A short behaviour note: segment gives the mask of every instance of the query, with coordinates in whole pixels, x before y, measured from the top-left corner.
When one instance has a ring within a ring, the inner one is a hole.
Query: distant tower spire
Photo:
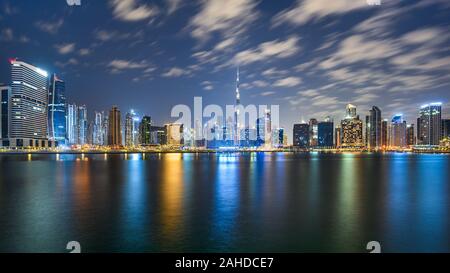
[[[239,65],[237,68],[236,86],[236,105],[239,105],[240,103],[240,94],[239,87],[240,83],[239,74]]]
[[[239,115],[240,115],[238,107],[240,104],[240,95],[239,86],[240,82],[239,77],[239,66],[237,67],[236,82],[236,100],[235,107],[234,124],[234,128],[233,132],[234,136],[234,142],[235,146],[239,146],[239,142],[240,138],[239,136],[240,130],[240,126],[239,122],[240,118]]]

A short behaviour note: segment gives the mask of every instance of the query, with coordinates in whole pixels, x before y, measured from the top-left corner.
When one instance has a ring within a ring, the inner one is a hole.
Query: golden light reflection
[[[338,226],[335,230],[339,230],[339,234],[336,234],[336,240],[344,243],[352,240],[357,234],[359,222],[359,215],[357,199],[359,184],[365,181],[359,181],[358,172],[360,161],[355,153],[347,153],[342,156],[340,173],[338,189],[337,210],[337,214],[336,214]]]
[[[76,203],[76,207],[83,208],[77,211],[84,211],[87,206],[89,205],[90,201],[90,182],[91,178],[89,170],[89,164],[82,161],[77,160],[74,165],[73,175],[74,197]],[[82,154],[82,159],[84,156]]]
[[[161,196],[162,200],[161,204],[162,216],[161,222],[162,228],[162,234],[165,240],[169,241],[177,240],[177,236],[183,228],[182,224],[183,208],[183,168],[182,153],[167,153],[162,158],[162,173]]]

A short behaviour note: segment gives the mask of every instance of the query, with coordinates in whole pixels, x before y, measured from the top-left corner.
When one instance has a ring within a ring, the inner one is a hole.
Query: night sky
[[[241,66],[241,104],[279,104],[281,109],[281,125],[286,128],[291,143],[292,124],[312,117],[322,120],[329,114],[338,120],[344,115],[345,103],[357,104],[359,114],[363,117],[372,105],[380,106],[385,119],[402,112],[409,123],[414,123],[420,104],[439,101],[444,103],[444,116],[448,116],[450,107],[450,2],[446,0],[404,1],[382,1],[381,6],[370,6],[363,0],[306,0],[302,1],[254,0],[168,0],[162,1],[124,0],[81,0],[81,6],[69,6],[65,0],[0,0],[0,82],[9,83],[10,76],[9,58],[15,57],[60,75],[66,82],[67,102],[87,105],[91,117],[94,110],[106,110],[117,104],[123,113],[133,108],[140,115],[150,115],[156,124],[169,123],[171,107],[177,104],[193,105],[193,96],[202,96],[205,104],[233,104],[236,67]]]

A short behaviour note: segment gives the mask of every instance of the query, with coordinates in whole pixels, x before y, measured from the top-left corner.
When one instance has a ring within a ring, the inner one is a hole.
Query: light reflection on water
[[[301,154],[279,153],[231,153],[189,154],[185,153],[151,154],[134,153],[130,154],[66,154],[0,155],[0,252],[65,252],[65,244],[73,239],[81,242],[84,251],[99,252],[195,251],[266,252],[364,252],[367,241],[376,240],[382,242],[382,251],[399,252],[449,252],[449,208],[449,157],[443,155],[386,154]]]

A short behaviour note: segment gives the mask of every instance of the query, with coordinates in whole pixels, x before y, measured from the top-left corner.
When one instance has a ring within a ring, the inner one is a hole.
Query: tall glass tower
[[[66,107],[65,86],[65,82],[58,78],[56,74],[53,74],[50,80],[48,102],[48,131],[49,139],[60,142],[66,142],[67,138],[66,133]]]
[[[16,145],[20,147],[29,146],[39,146],[39,140],[47,140],[47,125],[48,87],[48,73],[42,69],[21,61],[11,60],[11,77],[12,81],[11,86],[11,123],[10,138],[16,139]]]
[[[6,143],[9,137],[9,133],[10,121],[9,117],[10,111],[10,106],[11,88],[8,86],[0,86],[0,139],[5,139]],[[0,147],[4,144],[0,143]],[[3,145],[6,146],[10,146],[8,145]]]
[[[422,106],[420,110],[419,115],[417,127],[418,132],[417,136],[417,140],[419,145],[440,145],[441,136],[442,132],[441,131],[442,122],[441,118],[442,104],[440,103],[431,103]]]
[[[382,124],[381,111],[377,106],[373,106],[371,110],[369,111],[369,115],[366,120],[366,140],[368,148],[375,149],[381,148],[382,146]]]

